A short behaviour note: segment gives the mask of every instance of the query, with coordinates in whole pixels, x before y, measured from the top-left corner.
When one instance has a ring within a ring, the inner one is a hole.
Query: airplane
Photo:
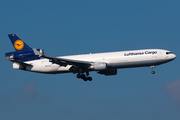
[[[163,64],[171,61],[175,59],[176,57],[177,56],[170,51],[162,49],[144,49],[138,50],[124,51],[114,52],[98,53],[94,53],[79,55],[64,56],[58,57],[46,56],[43,49],[37,49],[29,47],[22,39],[15,34],[10,34],[8,35],[16,51],[5,53],[5,58],[13,62],[13,68],[32,72],[42,73],[49,74],[72,73],[77,74],[76,77],[85,81],[92,81],[92,77],[89,76],[89,72],[94,71],[98,73],[106,76],[111,75],[116,75],[117,73],[117,69],[125,68],[142,67],[151,67],[152,69],[152,74],[156,74],[154,70],[155,66]]]

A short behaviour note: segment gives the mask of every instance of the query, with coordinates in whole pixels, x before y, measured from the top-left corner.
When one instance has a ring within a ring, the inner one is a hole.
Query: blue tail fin
[[[8,35],[16,51],[5,53],[5,55],[6,59],[20,61],[26,61],[40,59],[40,53],[43,54],[43,50],[41,49],[33,49],[30,47],[21,39],[15,34],[10,34]]]
[[[10,34],[8,35],[16,51],[20,51],[24,52],[28,51],[32,51],[32,48],[27,45],[24,41],[15,34]]]

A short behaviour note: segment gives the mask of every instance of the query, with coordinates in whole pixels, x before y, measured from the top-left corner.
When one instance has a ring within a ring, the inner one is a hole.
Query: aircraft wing
[[[41,55],[41,57],[49,59],[54,63],[58,64],[62,66],[72,65],[79,66],[90,66],[91,64],[91,62],[87,61],[76,60],[72,59],[60,58],[54,57],[43,55]]]

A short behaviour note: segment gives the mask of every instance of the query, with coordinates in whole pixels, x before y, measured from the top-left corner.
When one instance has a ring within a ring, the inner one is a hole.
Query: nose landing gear
[[[154,67],[155,69],[155,66],[151,66],[152,70],[151,73],[154,74],[155,74]]]

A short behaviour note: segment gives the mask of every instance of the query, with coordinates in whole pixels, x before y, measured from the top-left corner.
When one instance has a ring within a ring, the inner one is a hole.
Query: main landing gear
[[[78,78],[80,78],[84,80],[85,81],[92,81],[92,77],[88,77],[89,73],[86,73],[86,75],[83,73],[79,73],[75,76]]]
[[[155,74],[154,67],[155,69],[155,66],[151,66],[152,70],[151,73],[154,74]]]

